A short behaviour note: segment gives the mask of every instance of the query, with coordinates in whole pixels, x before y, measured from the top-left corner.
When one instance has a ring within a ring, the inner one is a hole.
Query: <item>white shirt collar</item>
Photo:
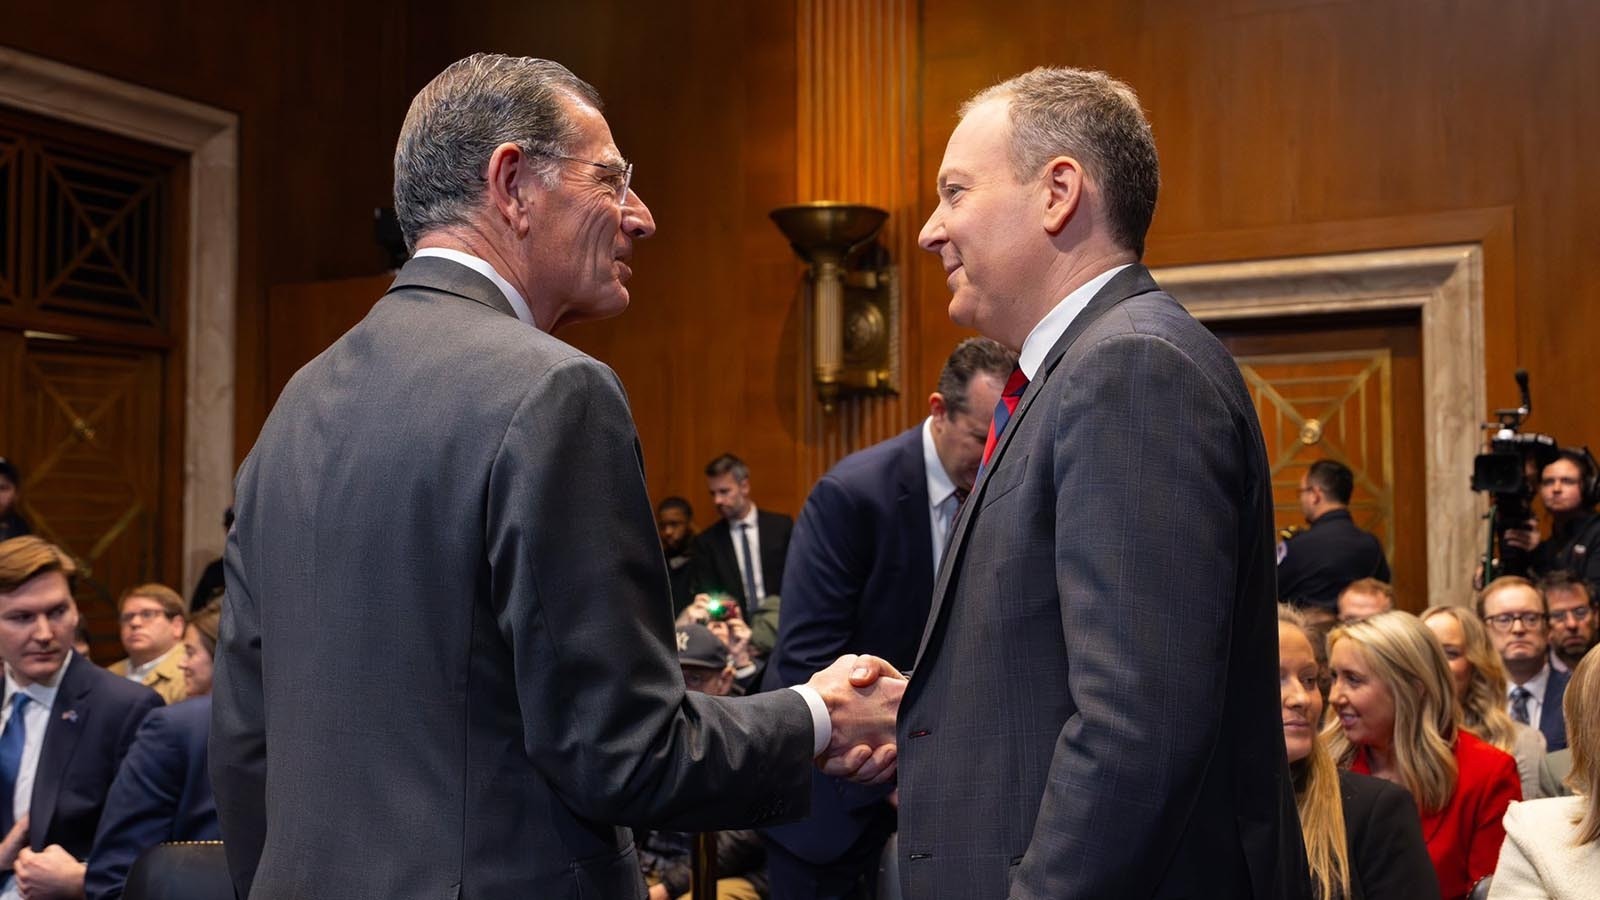
[[[142,665],[134,665],[130,657],[127,675],[127,679],[141,681],[175,652],[180,651],[183,646],[181,641],[159,656]]]
[[[11,697],[18,691],[24,692],[35,702],[47,709],[52,707],[66,669],[72,663],[75,653],[69,651],[61,666],[49,681],[38,681],[24,687],[15,680],[9,666],[5,666],[4,689],[4,697],[0,699],[0,710],[6,710],[5,715],[9,715]]]
[[[413,254],[413,258],[436,257],[447,259],[467,267],[487,278],[498,287],[506,297],[519,319],[528,324],[537,326],[530,308],[519,292],[486,261],[476,256],[449,248],[430,247],[418,250]]]
[[[942,462],[938,456],[931,432],[931,416],[924,420],[922,428],[923,459],[926,472],[926,482],[930,507],[934,509],[939,509],[956,490],[956,486],[943,467]]]
[[[1125,264],[1108,270],[1096,276],[1072,292],[1060,302],[1037,323],[1023,343],[1019,356],[1019,366],[1029,381],[1033,380],[1049,351],[1093,298],[1113,277],[1131,264]]]
[[[747,514],[743,517],[730,523],[734,527],[741,525],[746,525],[753,529],[757,528],[757,508],[753,502]]]
[[[1526,688],[1542,705],[1546,693],[1551,667],[1547,664],[1541,668],[1538,674],[1521,685],[1512,684],[1508,685],[1508,698],[1519,687]]]

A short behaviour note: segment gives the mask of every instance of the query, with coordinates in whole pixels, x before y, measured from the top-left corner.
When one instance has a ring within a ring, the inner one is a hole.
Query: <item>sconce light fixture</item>
[[[826,412],[833,412],[841,395],[896,393],[900,367],[898,282],[886,249],[874,241],[889,213],[871,206],[830,202],[814,202],[777,208],[769,214],[801,259],[808,263],[814,309],[814,375],[818,398]]]

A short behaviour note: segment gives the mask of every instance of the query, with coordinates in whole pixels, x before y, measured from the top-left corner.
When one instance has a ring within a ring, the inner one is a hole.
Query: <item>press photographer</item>
[[[1550,519],[1551,531],[1549,539],[1541,540],[1537,520],[1529,517],[1522,527],[1506,530],[1503,540],[1505,546],[1528,552],[1528,569],[1535,577],[1562,571],[1589,584],[1592,592],[1600,583],[1600,515],[1595,508],[1600,499],[1596,481],[1597,463],[1587,447],[1561,449],[1555,459],[1543,467],[1538,484],[1538,494]]]

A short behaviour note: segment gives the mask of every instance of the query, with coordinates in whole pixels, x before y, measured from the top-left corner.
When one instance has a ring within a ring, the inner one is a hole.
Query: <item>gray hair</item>
[[[1033,178],[1047,161],[1058,155],[1072,156],[1082,162],[1106,199],[1108,215],[1117,243],[1142,257],[1146,235],[1153,217],[1159,185],[1159,167],[1153,136],[1133,89],[1103,72],[1077,69],[1040,67],[979,92],[962,106],[962,116],[990,100],[1008,100],[1011,132],[1008,154],[1018,180]]]
[[[576,101],[601,109],[598,91],[556,62],[532,58],[478,53],[451,64],[414,97],[399,135],[394,161],[396,213],[409,250],[423,233],[446,226],[469,224],[484,194],[487,163],[494,148],[505,142],[515,143],[528,154],[546,157],[534,171],[548,186],[554,182],[555,164],[549,157],[562,155],[577,133],[564,106]]]

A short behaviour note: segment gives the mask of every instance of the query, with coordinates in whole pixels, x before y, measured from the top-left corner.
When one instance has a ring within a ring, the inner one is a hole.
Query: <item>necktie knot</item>
[[[1511,717],[1520,724],[1531,724],[1530,717],[1529,703],[1533,697],[1532,692],[1522,686],[1518,686],[1511,692]]]

